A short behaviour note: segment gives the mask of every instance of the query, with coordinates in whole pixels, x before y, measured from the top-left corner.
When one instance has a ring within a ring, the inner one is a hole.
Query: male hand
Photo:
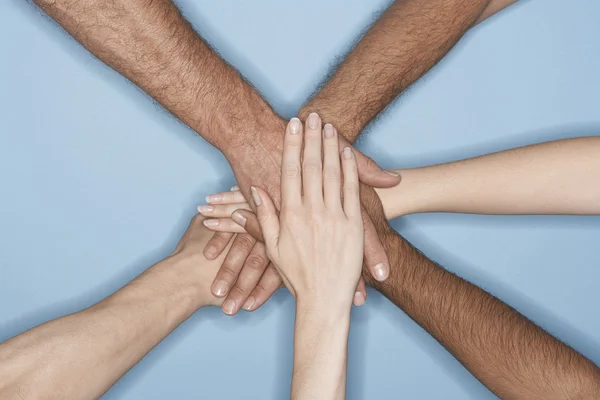
[[[235,314],[243,304],[247,312],[259,308],[283,283],[272,265],[268,265],[264,246],[249,235],[240,234],[236,238],[231,250],[213,285],[213,294],[222,297],[228,295],[223,307],[226,314]],[[207,200],[211,205],[199,207],[205,216],[212,218],[218,214],[212,214],[215,206],[238,202],[241,194],[245,200],[250,199],[249,187],[253,185],[265,188],[279,210],[280,194],[279,190],[283,136],[285,123],[279,119],[257,136],[268,139],[251,141],[227,150],[225,154],[233,169],[241,191],[224,192],[208,196]],[[389,272],[389,262],[371,221],[367,213],[363,212],[363,218],[365,222],[365,264],[377,281],[385,280]],[[373,160],[355,151],[361,182],[378,187],[389,187],[397,185],[400,179],[396,174],[381,170]],[[223,231],[215,234],[204,251],[207,258],[216,257],[232,238],[234,233],[218,227],[219,220],[211,220],[206,223],[209,228]],[[366,290],[362,281],[357,290],[366,298]],[[316,126],[322,124],[317,114],[311,115]],[[340,136],[340,149],[349,143]],[[256,176],[250,171],[257,171]]]

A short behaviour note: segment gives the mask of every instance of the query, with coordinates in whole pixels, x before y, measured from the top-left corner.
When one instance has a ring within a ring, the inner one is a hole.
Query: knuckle
[[[247,258],[246,263],[246,265],[250,268],[256,270],[262,270],[266,263],[266,259],[260,254],[252,254]]]
[[[231,289],[229,297],[242,298],[246,297],[247,293],[247,290],[238,283]]]
[[[321,164],[315,161],[306,161],[303,165],[303,171],[309,174],[317,174],[321,172]]]
[[[224,263],[221,268],[220,270],[220,274],[224,280],[230,280],[227,278],[235,279],[233,278],[237,277],[238,271],[230,266],[230,265]]]
[[[340,173],[338,169],[334,167],[326,167],[323,172],[324,178],[325,179],[329,181],[335,181],[339,180],[340,176]]]
[[[241,235],[237,237],[236,244],[235,246],[238,251],[246,253],[250,252],[254,244],[253,239],[248,235]]]
[[[300,174],[300,169],[299,165],[295,164],[289,164],[284,167],[284,176],[294,178],[299,176]]]
[[[377,164],[372,158],[365,156],[365,164],[368,169],[373,169],[378,168],[378,166]]]

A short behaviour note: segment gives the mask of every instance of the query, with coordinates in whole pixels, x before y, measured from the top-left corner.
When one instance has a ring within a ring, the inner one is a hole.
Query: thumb
[[[398,185],[401,179],[399,174],[393,171],[387,170],[383,170],[373,159],[354,149],[353,148],[358,167],[358,172],[359,180],[364,184],[377,188],[389,188]],[[341,151],[348,146],[352,146],[346,139],[341,136],[339,138],[339,146]]]
[[[264,239],[257,216],[252,212],[248,210],[242,209],[238,209],[232,213],[231,217],[235,223],[243,227],[245,231],[258,241],[264,243]]]
[[[251,194],[256,208],[258,221],[263,234],[266,246],[270,253],[273,253],[277,245],[279,237],[279,219],[273,202],[267,193],[263,189],[252,186],[251,189]]]

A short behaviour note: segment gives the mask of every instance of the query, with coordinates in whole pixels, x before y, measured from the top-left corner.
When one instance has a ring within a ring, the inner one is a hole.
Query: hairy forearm
[[[0,344],[0,397],[32,399],[45,398],[68,398],[89,399],[98,398],[166,336],[201,306],[209,294],[202,287],[196,261],[192,263],[172,257],[157,264],[115,294],[86,310],[48,322]]]
[[[397,96],[438,62],[479,18],[490,4],[490,0],[406,0],[394,2],[358,43],[323,88],[302,109],[300,114],[303,118],[312,111],[318,111],[324,122],[331,123],[352,143],[368,123],[378,114]]]
[[[396,234],[387,233],[384,245],[388,251],[393,266],[389,279],[384,282],[370,282],[433,336],[448,350],[479,380],[501,398],[522,399],[591,399],[600,396],[600,370],[590,361],[547,333],[510,307],[479,288],[449,272],[432,262]]]
[[[34,2],[62,26],[71,35],[102,61],[122,74],[140,87],[181,120],[222,151],[241,146],[250,142],[253,134],[264,127],[263,121],[276,117],[265,101],[243,79],[238,72],[226,63],[204,43],[171,0],[34,0]]]
[[[350,323],[350,307],[340,312],[329,312],[326,305],[319,307],[298,303],[296,313],[294,344],[294,362],[291,397],[293,399],[345,399],[347,352],[347,346]]]
[[[600,187],[593,184],[600,175],[600,137],[584,137],[548,142],[504,151],[461,161],[413,169],[398,170],[402,177],[401,184],[391,189],[375,189],[381,199],[388,218],[419,212],[446,212],[492,214],[600,214]]]

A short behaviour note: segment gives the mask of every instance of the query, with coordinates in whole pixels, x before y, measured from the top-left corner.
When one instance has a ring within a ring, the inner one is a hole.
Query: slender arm
[[[221,300],[214,298],[210,292],[210,285],[225,256],[209,262],[197,251],[191,252],[187,249],[176,253],[150,268],[137,278],[108,298],[82,311],[50,321],[23,333],[0,344],[0,399],[94,399],[98,398],[155,346],[198,309],[203,306],[220,304]],[[208,241],[209,232],[201,228],[201,223],[196,217],[193,235],[202,239],[195,246],[201,246]]]
[[[381,234],[392,265],[390,277],[384,282],[368,282],[404,311],[449,351],[480,381],[501,398],[550,400],[555,399],[600,399],[600,369],[590,361],[540,328],[506,304],[474,285],[447,271],[427,258],[389,228]]]
[[[350,309],[335,313],[326,311],[327,307],[318,308],[299,302],[297,306],[295,327],[294,350],[294,361],[291,399],[345,399],[346,376],[347,366],[347,348],[350,323]]]
[[[303,119],[312,111],[318,112],[325,122],[332,123],[351,143],[356,140],[365,126],[403,91],[435,65],[473,25],[517,0],[405,0],[394,2],[358,43],[324,86],[301,110],[300,115]]]
[[[132,81],[177,117],[222,151],[228,151],[251,142],[254,135],[277,117],[268,105],[250,85],[246,83],[239,73],[219,57],[198,35],[184,18],[171,0],[33,0],[37,5],[57,22],[72,36],[102,61]]]
[[[398,170],[402,177],[401,183],[392,189],[376,189],[384,206],[388,219],[411,213],[430,212],[445,212],[491,214],[600,214],[600,187],[594,183],[600,175],[600,137],[583,137],[553,141],[509,150],[460,161],[414,169]]]

